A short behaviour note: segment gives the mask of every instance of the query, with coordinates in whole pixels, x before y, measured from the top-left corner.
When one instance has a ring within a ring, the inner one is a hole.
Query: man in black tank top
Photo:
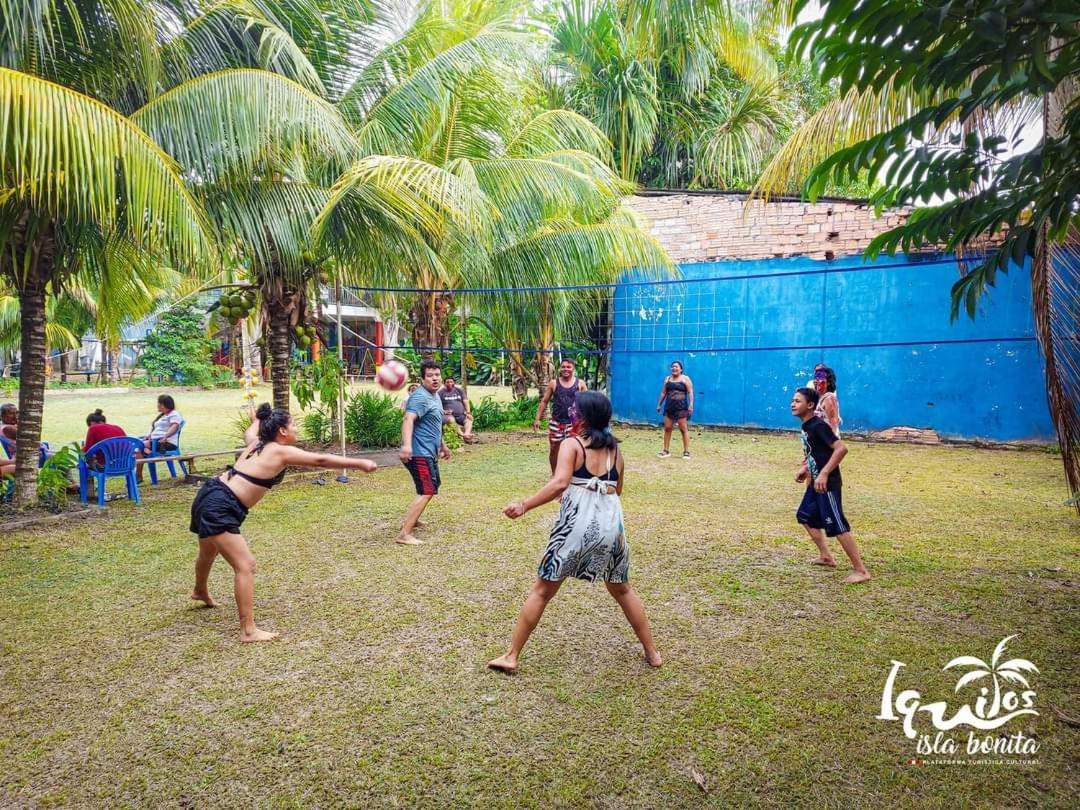
[[[576,412],[576,399],[579,392],[587,390],[585,383],[576,378],[574,361],[565,358],[560,364],[559,376],[547,385],[542,395],[532,429],[538,432],[549,401],[552,401],[552,418],[548,426],[549,450],[549,463],[553,475],[556,467],[559,449],[563,440],[573,435]]]

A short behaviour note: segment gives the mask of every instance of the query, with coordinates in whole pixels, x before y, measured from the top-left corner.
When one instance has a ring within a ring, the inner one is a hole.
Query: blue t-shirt
[[[443,441],[443,408],[440,398],[421,386],[410,395],[406,403],[406,411],[418,415],[413,427],[412,444],[412,453],[416,456],[437,457]]]

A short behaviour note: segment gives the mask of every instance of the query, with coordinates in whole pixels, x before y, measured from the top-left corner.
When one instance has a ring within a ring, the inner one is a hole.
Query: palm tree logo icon
[[[1039,672],[1038,668],[1029,660],[1017,658],[999,662],[1009,641],[1016,637],[1015,633],[1001,640],[996,647],[990,660],[989,664],[975,656],[960,656],[948,662],[942,669],[947,670],[953,667],[972,667],[973,669],[962,676],[957,683],[954,692],[958,692],[961,688],[987,677],[992,678],[993,696],[988,710],[986,704],[987,686],[981,689],[982,695],[976,700],[975,713],[980,718],[989,720],[997,717],[1002,708],[1002,695],[1001,682],[1020,685],[1026,688],[1031,687],[1023,672]],[[1011,711],[1014,707],[1007,706],[1006,709]]]

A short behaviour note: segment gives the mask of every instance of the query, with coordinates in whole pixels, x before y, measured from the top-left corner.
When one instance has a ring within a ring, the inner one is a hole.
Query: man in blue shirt
[[[432,361],[424,360],[420,367],[421,384],[407,399],[402,430],[402,445],[398,456],[412,475],[416,488],[417,496],[406,512],[397,543],[414,546],[423,543],[412,534],[422,513],[433,496],[437,494],[440,483],[438,456],[449,459],[449,449],[443,440],[443,407],[438,392],[442,384],[440,367]]]

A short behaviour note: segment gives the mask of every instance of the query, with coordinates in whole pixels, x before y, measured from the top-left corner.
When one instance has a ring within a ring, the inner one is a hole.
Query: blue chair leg
[[[170,460],[171,461],[166,461],[166,465],[172,478],[176,478],[176,473],[174,463]]]
[[[105,474],[95,475],[98,490],[97,495],[98,506],[103,509],[105,505],[106,487],[106,478]]]
[[[87,486],[89,473],[87,469],[80,466],[79,471],[80,503],[85,505],[88,501],[88,488]]]
[[[189,477],[188,476],[188,470],[185,462],[181,461],[177,462],[185,478]]]
[[[129,499],[134,501],[136,505],[140,505],[141,501],[138,484],[134,471],[132,471],[127,475],[128,487],[128,495]]]
[[[149,469],[150,478],[153,485],[157,485],[158,481],[156,463],[150,463],[146,465]]]

